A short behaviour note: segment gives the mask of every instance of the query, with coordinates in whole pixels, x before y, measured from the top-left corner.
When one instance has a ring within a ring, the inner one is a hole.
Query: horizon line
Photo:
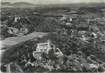
[[[45,5],[50,4],[94,4],[97,3],[95,4],[99,3],[97,4],[103,3],[104,5],[105,2],[81,2],[79,3],[45,3],[47,4]],[[1,3],[6,3],[7,2],[11,4],[18,3],[20,2],[13,2],[5,1],[1,1]],[[21,2],[25,3],[36,4],[34,3],[22,1],[19,3],[23,3]],[[44,3],[40,3],[43,4],[46,4]],[[37,3],[37,4],[41,4],[39,3]]]

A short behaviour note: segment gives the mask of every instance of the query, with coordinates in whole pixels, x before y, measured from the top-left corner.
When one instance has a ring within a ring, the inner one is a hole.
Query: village
[[[60,9],[55,10],[55,12],[53,11],[46,10],[45,12],[37,11],[32,10],[34,9],[28,11],[28,10],[23,9],[23,13],[27,13],[25,14],[27,15],[19,13],[20,12],[14,9],[14,12],[11,12],[11,9],[6,12],[6,8],[1,14],[2,14],[0,27],[1,29],[0,36],[1,34],[0,40],[4,42],[1,50],[5,50],[2,56],[1,65],[1,71],[4,72],[10,73],[15,72],[25,73],[26,72],[33,72],[31,73],[38,72],[105,72],[105,8],[99,9],[92,7],[94,8],[89,7],[91,8],[78,8],[78,10],[75,10],[71,9],[71,11]],[[96,13],[93,11],[94,12],[90,11],[95,9]],[[20,11],[22,11],[21,8]],[[18,14],[13,14],[16,13]]]

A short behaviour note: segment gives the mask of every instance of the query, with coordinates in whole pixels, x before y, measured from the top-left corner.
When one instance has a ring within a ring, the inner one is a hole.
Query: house
[[[37,45],[36,52],[43,52],[48,53],[49,50],[55,48],[55,45],[51,43],[50,39],[49,41],[48,39],[47,42],[42,43],[38,43]]]
[[[20,21],[20,17],[19,16],[15,16],[14,18],[14,22],[18,22],[19,19]]]
[[[42,43],[38,43],[36,49],[37,50],[33,52],[34,59],[35,58],[39,60],[41,60],[42,59],[41,54],[44,53],[49,54],[49,50],[53,49],[54,51],[54,53],[52,54],[54,54],[58,57],[62,56],[63,54],[59,48],[56,48],[54,44],[50,42],[52,41],[48,40],[47,41],[47,42]]]

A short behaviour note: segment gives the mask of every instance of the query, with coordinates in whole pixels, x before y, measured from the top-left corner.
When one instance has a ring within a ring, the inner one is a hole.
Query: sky
[[[37,4],[58,4],[71,3],[84,3],[97,2],[97,3],[104,2],[105,4],[105,0],[0,0],[3,2],[12,2],[10,3],[19,2],[27,2]]]

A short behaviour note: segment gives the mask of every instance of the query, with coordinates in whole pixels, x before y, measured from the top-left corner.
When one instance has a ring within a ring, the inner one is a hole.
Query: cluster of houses
[[[85,42],[89,43],[90,40],[94,39],[95,42],[99,42],[99,41],[96,40],[99,39],[100,39],[100,42],[104,42],[105,42],[105,37],[104,39],[105,35],[105,29],[104,31],[105,24],[104,26],[105,22],[105,17],[100,17],[86,18],[77,17],[76,19],[71,17],[72,16],[65,15],[59,20],[62,21],[64,25],[71,27],[75,25],[76,27],[72,29],[73,28],[68,28],[72,30],[72,32],[75,32],[76,29],[76,35],[78,35],[80,39],[81,40]],[[79,20],[76,22],[79,22],[75,24],[74,22],[75,20]],[[104,48],[103,46],[103,50],[105,50],[105,46],[103,44]]]

